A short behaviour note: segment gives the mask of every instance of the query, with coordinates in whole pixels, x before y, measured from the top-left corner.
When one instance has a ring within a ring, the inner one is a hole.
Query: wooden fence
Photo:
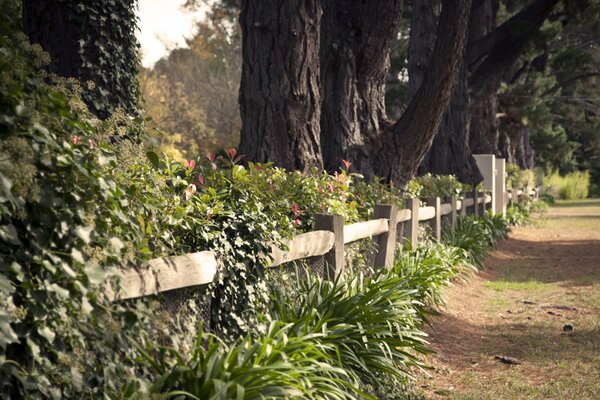
[[[292,261],[323,255],[325,262],[325,278],[333,279],[344,270],[344,245],[372,236],[377,245],[377,249],[374,259],[374,268],[388,268],[392,265],[397,242],[417,244],[419,223],[427,223],[431,227],[432,235],[435,240],[440,240],[442,231],[442,216],[449,220],[448,228],[453,230],[458,216],[471,214],[480,215],[492,207],[492,195],[474,191],[462,197],[453,196],[443,203],[439,197],[428,198],[422,206],[418,198],[408,199],[406,209],[398,209],[392,205],[376,205],[373,220],[345,225],[342,215],[317,214],[313,231],[298,235],[287,241],[285,250],[273,246],[269,256],[271,268]],[[207,251],[149,260],[150,268],[140,271],[136,269],[120,270],[120,289],[116,294],[109,285],[107,289],[109,299],[116,300],[134,298],[182,288],[203,285],[213,282],[217,274],[218,263],[214,253]],[[525,196],[538,197],[539,189],[527,190],[522,189],[517,191],[504,191],[503,196],[507,203],[524,201]]]

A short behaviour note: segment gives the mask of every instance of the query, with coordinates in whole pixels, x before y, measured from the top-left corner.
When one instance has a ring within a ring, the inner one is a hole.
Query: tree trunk
[[[498,103],[496,93],[496,89],[479,97],[475,97],[471,85],[469,81],[469,91],[470,95],[468,112],[469,114],[469,127],[470,131],[469,140],[469,145],[473,153],[478,154],[498,154],[498,142],[499,136],[498,123],[496,118],[496,114]],[[468,41],[470,45],[468,52],[468,59],[473,58],[473,46],[489,35],[494,29],[496,25],[496,18],[499,4],[497,0],[485,0],[472,10],[469,29],[469,37]],[[479,65],[479,61],[470,63],[468,67],[471,73]]]
[[[440,126],[457,83],[464,51],[471,4],[471,0],[460,0],[451,4],[444,1],[438,25],[435,46],[422,82],[408,106],[404,114],[396,124],[382,135],[379,144],[376,163],[376,170],[379,175],[385,177],[390,183],[403,188],[413,176],[431,146],[434,137]],[[413,9],[425,4],[419,0],[413,2]]]
[[[477,184],[484,179],[478,168],[469,145],[469,102],[466,67],[462,65],[457,85],[439,130],[435,137],[430,149],[419,168],[419,174],[432,173],[432,174],[455,175],[462,183]]]
[[[101,118],[107,118],[115,109],[120,108],[130,114],[136,114],[139,110],[139,88],[137,80],[138,58],[138,45],[135,35],[136,25],[135,0],[130,0],[111,2],[98,2],[51,0],[23,0],[23,29],[32,43],[38,43],[50,55],[51,61],[48,70],[60,76],[77,78],[82,82],[83,98],[92,112]],[[87,87],[86,80],[95,83],[93,88]]]
[[[522,138],[517,139],[505,131],[506,138],[502,138],[503,144],[499,143],[499,133],[496,112],[498,106],[497,93],[503,78],[513,67],[525,49],[527,44],[550,14],[559,0],[534,0],[511,18],[498,27],[494,28],[496,16],[495,0],[487,0],[474,12],[479,13],[471,25],[469,41],[470,45],[468,57],[471,73],[469,78],[471,135],[470,140],[470,145],[474,153],[486,153],[499,154],[501,146],[506,150],[516,151],[515,144],[523,147]],[[508,153],[512,157],[516,153]]]
[[[419,166],[419,174],[431,173],[436,174],[455,174],[460,181],[468,183],[477,183],[483,179],[481,175],[468,145],[469,137],[467,73],[464,61],[461,63],[458,81],[447,110],[429,151]],[[411,24],[411,38],[409,46],[409,93],[412,98],[417,91],[422,81],[434,47],[436,38],[435,33],[441,7],[441,1],[418,4],[414,3]]]
[[[340,168],[342,158],[353,163],[353,168],[368,177],[373,175],[372,159],[376,156],[370,153],[379,133],[390,125],[385,112],[385,82],[389,65],[390,45],[398,31],[402,10],[402,0],[384,0],[376,4],[363,0],[324,0],[321,36],[321,96],[322,100],[321,129],[321,142],[325,167],[329,172]]]
[[[240,107],[242,122],[240,150],[250,162],[273,162],[276,166],[304,171],[313,166],[322,167],[320,140],[319,48],[320,26],[322,12],[319,0],[303,0],[299,1],[285,0],[271,1],[243,0],[240,17],[243,59],[240,93]]]

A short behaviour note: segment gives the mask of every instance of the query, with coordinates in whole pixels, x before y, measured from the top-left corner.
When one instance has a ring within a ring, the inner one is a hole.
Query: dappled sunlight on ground
[[[547,214],[533,226],[513,229],[509,240],[502,242],[486,261],[484,270],[467,284],[454,287],[449,292],[448,309],[433,321],[429,329],[431,344],[438,353],[427,359],[433,367],[431,378],[423,377],[416,384],[432,399],[600,399],[600,201],[587,200],[574,203],[563,203],[551,208]],[[513,359],[520,364],[508,365],[495,358],[496,354]],[[573,325],[573,332],[563,330],[565,324]]]

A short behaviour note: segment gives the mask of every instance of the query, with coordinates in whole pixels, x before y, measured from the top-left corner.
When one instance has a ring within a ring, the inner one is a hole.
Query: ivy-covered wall
[[[93,82],[84,85],[82,97],[92,112],[100,118],[107,118],[116,108],[122,108],[127,114],[137,114],[139,109],[139,86],[137,81],[139,45],[135,36],[137,18],[135,14],[136,0],[111,0],[95,1],[69,0],[23,0],[22,18],[23,28],[32,43],[38,43],[50,55],[51,61],[48,67],[49,71],[64,77],[74,77],[83,82]]]

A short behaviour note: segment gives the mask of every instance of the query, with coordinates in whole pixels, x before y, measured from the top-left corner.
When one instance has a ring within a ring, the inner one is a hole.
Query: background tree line
[[[193,154],[237,144],[241,129],[240,151],[251,161],[271,161],[286,168],[303,169],[315,166],[335,171],[343,158],[352,162],[354,169],[368,177],[378,175],[401,186],[416,172],[453,173],[467,183],[481,180],[471,153],[494,153],[525,169],[537,165],[548,171],[557,169],[561,172],[590,169],[594,182],[600,182],[598,117],[599,27],[600,6],[598,0],[531,0],[525,3],[506,0],[472,0],[444,7],[443,2],[386,0],[375,4],[358,0],[318,1],[281,1],[276,4],[252,1],[224,0],[211,3],[211,9],[187,48],[175,50],[149,70],[141,70],[140,79],[146,112],[166,135],[162,139],[184,153]],[[26,24],[42,7],[25,0],[24,19],[30,37],[39,39],[40,24]],[[187,7],[199,7],[198,1],[190,0]],[[115,104],[131,109],[131,105],[123,102]]]

